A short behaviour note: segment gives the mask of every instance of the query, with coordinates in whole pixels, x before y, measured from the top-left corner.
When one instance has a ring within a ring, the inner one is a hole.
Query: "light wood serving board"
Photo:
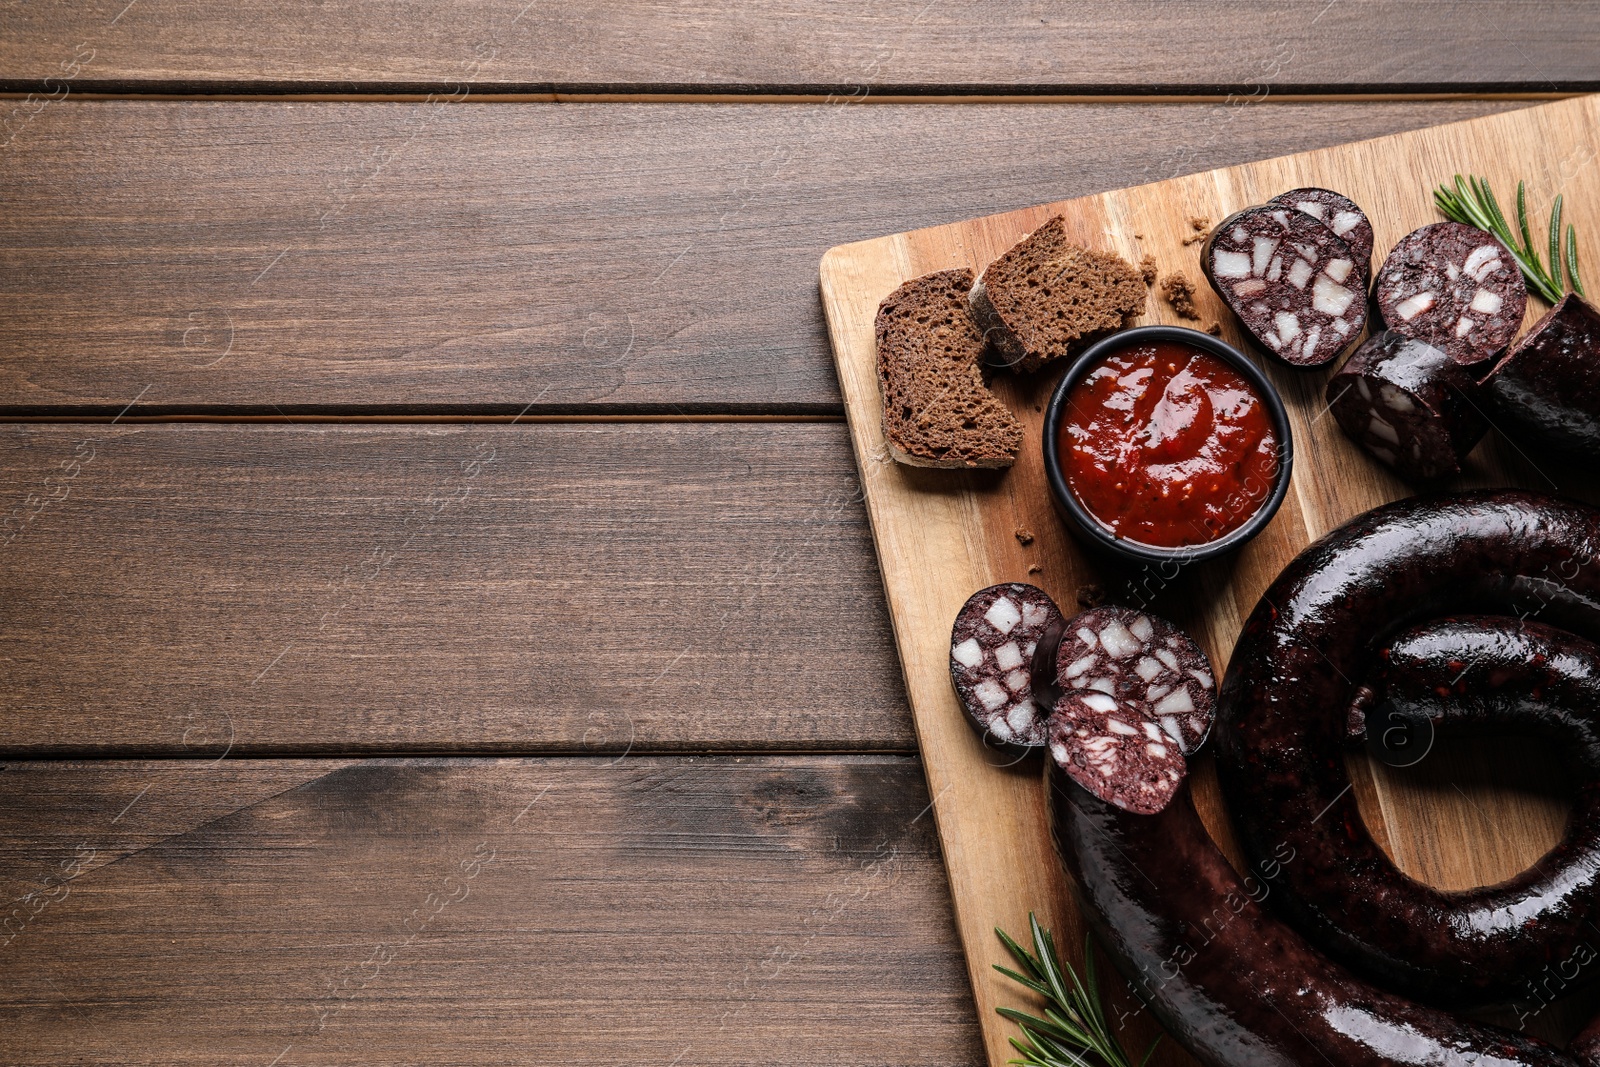
[[[890,460],[881,429],[872,322],[879,302],[905,280],[960,265],[980,269],[1054,213],[1084,245],[1115,251],[1134,263],[1153,255],[1162,277],[1181,271],[1197,284],[1201,323],[1183,322],[1154,290],[1140,323],[1221,324],[1224,336],[1248,351],[1247,341],[1200,275],[1192,217],[1213,221],[1298,185],[1340,189],[1367,209],[1376,231],[1375,269],[1394,242],[1417,226],[1440,220],[1431,202],[1432,189],[1458,172],[1486,175],[1506,206],[1513,204],[1518,179],[1527,179],[1531,211],[1545,212],[1558,192],[1579,232],[1581,262],[1600,287],[1600,97],[1587,97],[836,247],[821,262],[821,286],[843,395],[986,1044],[993,1065],[1013,1056],[996,1005],[1028,1003],[1022,991],[991,970],[1005,960],[995,926],[1024,937],[1029,910],[1037,911],[1076,960],[1083,940],[1064,874],[1049,841],[1038,759],[1015,764],[982,744],[961,716],[947,672],[950,624],[967,595],[1000,581],[1028,581],[1046,588],[1071,615],[1081,586],[1103,580],[1052,514],[1040,447],[1042,409],[1060,368],[1023,381],[1002,374],[994,386],[1027,426],[1027,442],[1017,465],[1006,473],[910,469]],[[1544,779],[1536,751],[1499,744],[1492,754],[1476,748],[1441,749],[1413,771],[1397,772],[1352,757],[1352,771],[1369,826],[1406,872],[1440,886],[1463,887],[1497,881],[1535,862],[1560,835],[1567,809],[1561,798],[1524,785]],[[1269,529],[1232,559],[1204,565],[1165,590],[1157,577],[1141,592],[1107,582],[1105,588],[1124,603],[1153,593],[1152,608],[1190,628],[1222,669],[1243,621],[1270,580],[1306,545],[1349,518],[1410,491],[1343,437],[1321,399],[1331,369],[1295,370],[1261,359],[1290,409],[1296,454],[1292,489]],[[1475,452],[1459,486],[1522,485],[1594,497],[1573,468],[1526,456],[1493,433]],[[1233,854],[1212,766],[1203,759],[1195,772],[1196,798],[1211,830]],[[1559,1004],[1529,1028],[1558,1038],[1567,1024]],[[1130,1023],[1138,1049],[1156,1030],[1146,1020]],[[1169,1042],[1156,1063],[1193,1063]],[[1529,321],[1546,305],[1530,297]]]

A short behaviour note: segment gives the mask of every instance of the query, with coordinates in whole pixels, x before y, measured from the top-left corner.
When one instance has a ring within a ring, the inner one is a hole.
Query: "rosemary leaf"
[[[1519,180],[1518,189],[1518,210],[1520,227],[1525,247],[1530,249],[1534,246],[1526,209],[1525,182]]]
[[[1135,1067],[1114,1036],[1107,1018],[1090,940],[1086,939],[1086,961],[1082,974],[1061,960],[1052,935],[1031,913],[1029,919],[1033,945],[1031,952],[997,927],[996,933],[1022,970],[995,965],[996,970],[1045,998],[1043,1018],[1008,1006],[995,1009],[1000,1015],[1020,1027],[1022,1038],[1012,1037],[1009,1042],[1023,1057],[1009,1062],[1020,1067]],[[1144,1067],[1155,1047],[1154,1042],[1138,1063]]]
[[[1480,190],[1482,199],[1487,205],[1489,217],[1494,225],[1490,232],[1510,233],[1510,227],[1503,214],[1489,187],[1486,179],[1474,179],[1476,186]]]
[[[1555,288],[1559,290],[1561,286],[1562,265],[1561,244],[1561,220],[1563,197],[1558,194],[1553,202],[1549,233],[1549,242],[1550,270],[1547,275],[1553,282]]]
[[[1566,267],[1570,288],[1581,297],[1586,297],[1579,275],[1576,244],[1575,227],[1569,222],[1567,231],[1566,248]]]

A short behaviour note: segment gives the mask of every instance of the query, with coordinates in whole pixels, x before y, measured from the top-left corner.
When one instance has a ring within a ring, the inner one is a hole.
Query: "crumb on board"
[[[1188,220],[1190,226],[1193,232],[1182,240],[1182,244],[1186,246],[1202,242],[1209,236],[1210,222],[1208,218],[1191,215]]]
[[[1134,232],[1133,237],[1137,240],[1144,241],[1144,235],[1138,232]]]
[[[1031,575],[1042,573],[1043,569],[1039,564],[1031,564],[1027,569],[1027,573]]]
[[[1100,585],[1091,583],[1079,587],[1076,596],[1080,608],[1089,609],[1097,606],[1105,600],[1105,591]]]
[[[1019,543],[1024,546],[1031,544],[1034,540],[1034,535],[1028,528],[1019,526],[1013,533]]]
[[[1198,321],[1200,316],[1194,302],[1195,286],[1182,271],[1164,277],[1161,283],[1161,294],[1182,319]]]
[[[1138,270],[1147,286],[1153,285],[1157,277],[1157,266],[1153,255],[1146,254],[1140,261]]]
[[[1222,331],[1220,323],[1214,320],[1207,323],[1205,327],[1205,332],[1214,336],[1220,336]]]

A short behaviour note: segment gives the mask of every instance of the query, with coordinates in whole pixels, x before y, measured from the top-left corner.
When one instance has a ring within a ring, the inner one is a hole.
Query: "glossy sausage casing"
[[[1355,686],[1373,672],[1381,645],[1398,630],[1448,613],[1479,613],[1526,618],[1592,636],[1600,632],[1600,513],[1581,505],[1520,490],[1401,501],[1361,516],[1302,553],[1264,594],[1236,646],[1221,695],[1217,733],[1219,770],[1243,851],[1256,864],[1289,850],[1295,858],[1270,870],[1271,903],[1323,951],[1389,988],[1449,1005],[1517,997],[1548,965],[1562,961],[1600,916],[1596,906],[1600,831],[1582,807],[1566,839],[1540,866],[1504,884],[1462,892],[1445,892],[1405,877],[1372,840],[1357,808],[1344,762],[1343,744]]]
[[[1418,730],[1420,742],[1445,734],[1540,736],[1554,743],[1553,755],[1581,780],[1582,792],[1570,823],[1587,823],[1598,819],[1588,806],[1600,782],[1600,645],[1536,621],[1493,616],[1455,616],[1426,623],[1399,635],[1381,652],[1382,664],[1369,733],[1392,723]],[[1600,858],[1600,840],[1583,849]]]
[[[1568,294],[1530,329],[1484,379],[1484,388],[1497,411],[1497,420],[1520,441],[1544,445],[1591,458],[1600,456],[1600,311],[1577,294]]]
[[[1162,1025],[1207,1067],[1379,1067],[1383,1065],[1427,1065],[1433,1067],[1574,1067],[1579,1062],[1544,1044],[1407,1001],[1371,986],[1326,958],[1262,905],[1273,891],[1269,883],[1253,876],[1241,879],[1212,842],[1185,788],[1161,814],[1150,816],[1130,814],[1096,799],[1051,765],[1048,784],[1055,842],[1077,885],[1082,912],[1102,945]]]

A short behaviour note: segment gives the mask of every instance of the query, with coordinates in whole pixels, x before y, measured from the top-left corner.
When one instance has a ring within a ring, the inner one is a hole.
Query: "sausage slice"
[[[1035,748],[1045,745],[1047,708],[1040,707],[1033,694],[1032,664],[1041,635],[1053,626],[1058,632],[1063,618],[1053,600],[1039,588],[1023,583],[1006,583],[984,588],[971,596],[956,617],[951,636],[950,668],[955,691],[971,724],[982,735],[1010,747]]]
[[[1504,351],[1520,326],[1526,305],[1526,287],[1516,262],[1498,240],[1483,230],[1456,222],[1439,222],[1416,229],[1395,245],[1379,272],[1373,296],[1384,325],[1447,352],[1458,364],[1478,365]]]
[[[1305,187],[1291,190],[1270,199],[1269,205],[1286,206],[1310,215],[1325,225],[1350,246],[1363,277],[1370,278],[1375,239],[1370,221],[1364,211],[1349,198],[1332,190],[1315,187]]]
[[[1215,681],[1208,657],[1188,635],[1168,620],[1127,607],[1107,604],[1084,612],[1067,621],[1056,657],[1056,686],[1062,691],[1094,691],[1107,694],[1162,732],[1185,755],[1195,753],[1207,739],[1215,714]]]
[[[1202,267],[1211,284],[1257,342],[1268,352],[1294,366],[1315,366],[1330,363],[1355,343],[1366,323],[1366,279],[1349,244],[1310,214],[1280,204],[1248,208],[1227,218],[1213,230],[1202,251]]]

